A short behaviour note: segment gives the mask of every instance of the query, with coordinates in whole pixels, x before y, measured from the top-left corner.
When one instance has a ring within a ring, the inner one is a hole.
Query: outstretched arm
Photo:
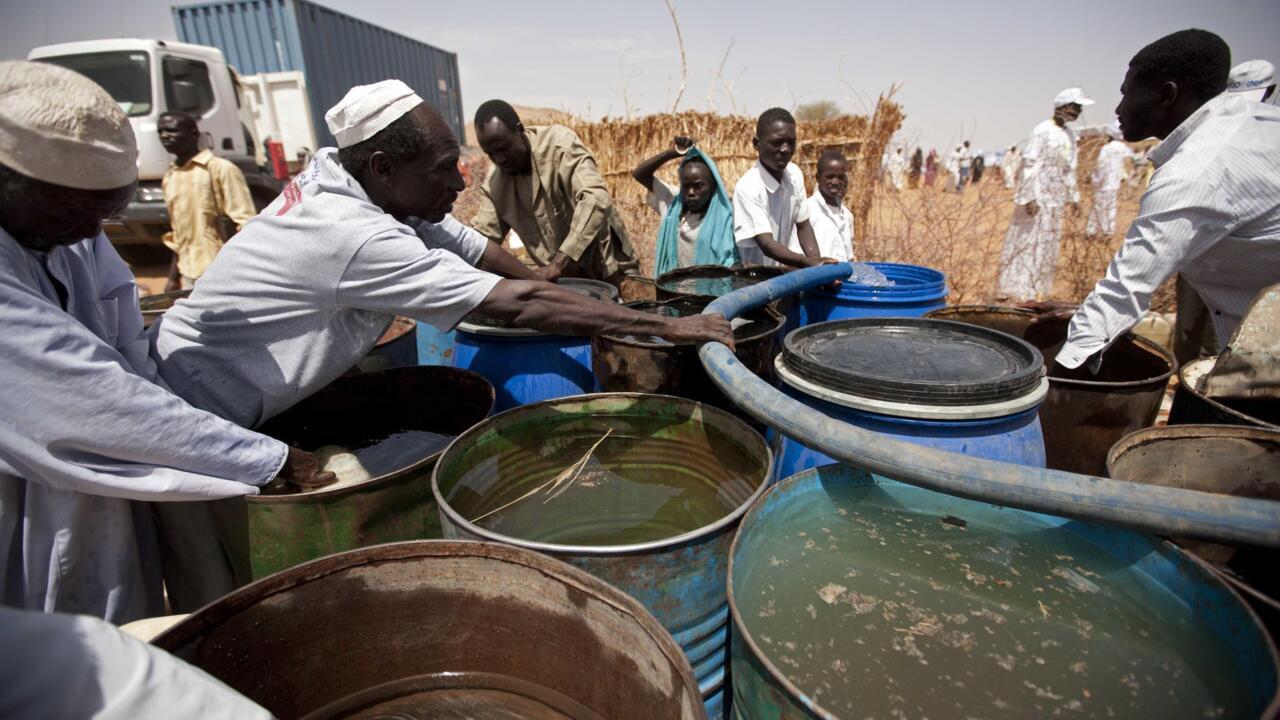
[[[596,300],[548,283],[504,280],[497,283],[477,308],[478,312],[508,321],[515,325],[561,335],[589,336],[601,334],[624,334],[662,337],[676,343],[714,341],[734,347],[730,324],[720,315],[698,315],[676,318],[640,312],[615,303]]]

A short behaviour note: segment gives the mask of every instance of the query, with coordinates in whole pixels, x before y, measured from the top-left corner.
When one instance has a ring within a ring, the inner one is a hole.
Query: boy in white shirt
[[[796,124],[792,115],[783,108],[771,108],[759,116],[753,144],[758,153],[758,161],[737,183],[733,196],[734,234],[742,261],[747,264],[782,265],[793,267],[808,267],[823,263],[805,202],[803,178],[798,167],[791,162],[796,146]]]
[[[835,149],[826,149],[819,158],[816,167],[816,190],[806,201],[808,216],[822,257],[844,262],[853,260],[853,215],[844,204],[848,186],[848,164],[844,154]],[[798,246],[798,240],[793,232],[791,245]]]

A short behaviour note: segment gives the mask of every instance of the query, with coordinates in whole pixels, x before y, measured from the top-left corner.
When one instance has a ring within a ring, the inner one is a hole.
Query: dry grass
[[[940,171],[936,185],[896,192],[877,181],[881,154],[905,116],[890,96],[880,98],[874,116],[842,116],[832,120],[800,124],[797,159],[811,191],[816,157],[827,147],[839,147],[851,159],[850,193],[845,201],[855,216],[855,249],[858,260],[912,263],[939,269],[948,275],[951,304],[993,302],[1002,244],[1013,211],[1012,192],[1004,187],[998,169],[989,167],[981,182],[970,186],[961,194],[944,191],[946,173]],[[714,157],[730,190],[757,159],[750,142],[755,130],[753,118],[687,112],[589,123],[570,118],[565,121],[592,150],[623,218],[646,275],[652,272],[654,241],[660,219],[645,203],[645,190],[629,176],[635,164],[667,147],[674,135],[694,136],[702,149]],[[1080,145],[1081,213],[1066,217],[1053,294],[1056,300],[1079,302],[1102,276],[1136,211],[1141,189],[1125,184],[1120,191],[1115,237],[1088,237],[1083,233],[1094,192],[1088,183],[1101,141],[1087,138]],[[472,182],[456,203],[454,214],[466,223],[479,207],[476,185],[487,169],[487,159],[477,151],[467,156]],[[1171,282],[1157,293],[1152,309],[1164,311],[1173,309]],[[670,184],[677,184],[673,162],[658,174]]]

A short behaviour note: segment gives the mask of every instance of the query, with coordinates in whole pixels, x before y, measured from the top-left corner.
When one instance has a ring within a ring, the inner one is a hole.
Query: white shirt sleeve
[[[1039,178],[1045,150],[1044,136],[1037,129],[1028,140],[1022,157],[1020,174],[1014,197],[1015,205],[1024,205],[1032,201],[1038,200],[1039,192]]]
[[[0,339],[0,431],[0,472],[61,489],[136,500],[201,500],[251,494],[276,476],[286,458],[287,446],[193,407],[163,388],[132,372],[121,354],[53,304],[12,277],[0,275],[0,307],[7,307]]]
[[[646,195],[646,204],[661,216],[665,217],[675,198],[675,190],[660,179],[655,176],[651,190]]]
[[[1150,307],[1152,294],[1169,277],[1234,230],[1239,221],[1229,202],[1213,187],[1197,180],[1179,179],[1170,181],[1156,180],[1142,197],[1138,215],[1130,227],[1124,242],[1108,267],[1106,275],[1082,303],[1071,321],[1067,341],[1055,360],[1066,368],[1077,368],[1092,355],[1102,351],[1139,321]]]
[[[766,193],[763,187],[744,187],[741,181],[733,194],[734,226],[734,236],[738,244],[754,245],[756,237],[762,234],[773,234],[767,203]],[[784,242],[788,239],[784,237],[780,240]]]
[[[406,231],[386,233],[367,240],[352,258],[338,284],[337,299],[340,306],[394,315],[401,314],[430,324],[442,331],[448,331],[482,302],[502,278],[475,268],[451,251],[428,247],[416,236]]]
[[[132,637],[104,620],[84,616],[0,608],[0,669],[0,718],[98,718],[104,720],[132,720],[140,718],[197,718],[213,720],[266,720],[272,717],[268,711],[200,669],[160,649]]]
[[[448,213],[440,223],[433,223],[417,218],[409,218],[411,226],[428,248],[446,250],[455,254],[474,267],[479,265],[489,242],[486,237],[474,229],[463,224]]]
[[[788,168],[787,176],[792,186],[794,212],[793,222],[797,224],[810,219],[810,210],[806,195],[803,176],[798,167],[793,165]]]

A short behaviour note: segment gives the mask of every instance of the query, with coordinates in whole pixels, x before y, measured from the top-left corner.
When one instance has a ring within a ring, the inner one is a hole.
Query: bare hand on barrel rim
[[[672,329],[664,336],[669,340],[675,343],[690,342],[698,343],[705,342],[719,342],[725,344],[732,350],[736,349],[731,325],[722,314],[715,313],[711,314],[701,314],[671,319]]]
[[[317,489],[335,483],[338,477],[332,472],[324,471],[313,454],[290,446],[286,460],[277,478],[298,489],[306,491]]]

